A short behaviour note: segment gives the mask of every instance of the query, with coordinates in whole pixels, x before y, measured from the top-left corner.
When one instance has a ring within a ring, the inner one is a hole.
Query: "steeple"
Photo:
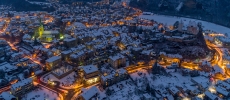
[[[44,31],[43,23],[42,22],[40,17],[39,19],[40,25],[38,29],[39,35],[39,37],[41,37]]]

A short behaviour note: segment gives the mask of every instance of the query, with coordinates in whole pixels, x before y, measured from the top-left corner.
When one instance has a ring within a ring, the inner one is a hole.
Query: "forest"
[[[46,11],[50,12],[56,10],[52,7],[45,7],[40,5],[32,4],[24,0],[0,0],[0,5],[7,5],[12,7],[12,10],[17,11]],[[45,1],[43,0],[41,0],[41,1]],[[38,0],[36,0],[38,1],[40,1]]]
[[[129,5],[133,7],[138,8],[144,11],[147,11],[159,14],[175,16],[188,17],[203,20],[211,22],[222,25],[228,27],[230,27],[230,0],[186,0],[130,0],[130,4]],[[180,3],[182,3],[182,5],[179,10],[176,10]]]

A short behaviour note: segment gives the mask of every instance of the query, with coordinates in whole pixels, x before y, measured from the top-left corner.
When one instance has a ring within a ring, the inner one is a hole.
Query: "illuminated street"
[[[0,100],[12,100],[16,99],[21,100],[88,100],[226,100],[230,99],[230,39],[226,31],[230,31],[230,29],[216,24],[196,19],[173,16],[162,15],[134,7],[129,6],[141,1],[131,1],[127,0],[115,1],[111,0],[73,2],[69,1],[50,0],[38,2],[36,1],[25,0],[26,5],[37,5],[37,9],[42,9],[45,11],[11,11],[12,7],[0,6]],[[188,4],[181,2],[176,9],[178,11]],[[159,7],[165,6],[167,8],[166,0],[159,3]],[[160,10],[164,11],[164,7]],[[36,9],[32,7],[29,9]]]

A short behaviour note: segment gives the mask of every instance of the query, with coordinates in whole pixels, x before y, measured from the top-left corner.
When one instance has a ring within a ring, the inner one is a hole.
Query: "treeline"
[[[58,0],[61,2],[59,3],[70,4],[74,2],[97,2],[102,0]]]
[[[32,4],[24,0],[0,0],[0,5],[7,5],[12,7],[11,11],[12,10],[17,11],[46,11],[50,12],[56,10],[52,7],[48,7],[40,5],[34,4]]]

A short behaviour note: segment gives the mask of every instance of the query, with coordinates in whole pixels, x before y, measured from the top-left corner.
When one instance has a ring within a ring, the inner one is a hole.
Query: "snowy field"
[[[130,75],[133,80],[136,81],[137,81],[138,86],[142,86],[142,83],[146,82],[146,81],[154,87],[156,87],[160,86],[160,85],[164,87],[168,87],[169,85],[172,86],[182,86],[184,83],[189,84],[194,84],[191,81],[191,77],[189,76],[182,76],[181,73],[175,72],[170,72],[170,73],[172,76],[155,75],[154,74],[154,78],[153,75],[148,73],[146,70],[142,69],[143,70],[138,70],[138,72],[133,73]],[[147,78],[146,79],[146,80],[143,79]]]
[[[43,83],[48,83],[48,80],[53,81],[61,82],[60,83],[60,87],[67,89],[71,89],[75,88],[77,84],[74,84],[76,80],[75,81],[74,74],[76,76],[75,72],[73,72],[63,78],[61,79],[56,78],[54,75],[50,74],[46,75],[42,77],[41,76],[41,81],[45,82]]]
[[[58,95],[58,94],[52,91],[50,91],[44,88],[40,87],[26,94],[25,95],[22,99],[23,100],[61,100]]]
[[[138,17],[140,18],[147,19],[157,21],[157,22],[169,25],[173,25],[176,21],[184,21],[185,25],[186,25],[190,22],[188,21],[192,21],[201,22],[202,24],[203,27],[204,25],[204,30],[210,30],[218,33],[222,33],[223,34],[228,33],[229,37],[230,35],[230,28],[225,27],[223,26],[208,22],[195,19],[186,18],[173,16],[157,15],[142,15]]]
[[[129,80],[123,81],[119,83],[113,85],[109,87],[111,91],[112,90],[113,92],[111,96],[110,94],[109,98],[108,96],[109,100],[140,100],[140,96],[141,97],[138,93],[135,92],[136,88],[134,87],[136,87],[130,79]]]

